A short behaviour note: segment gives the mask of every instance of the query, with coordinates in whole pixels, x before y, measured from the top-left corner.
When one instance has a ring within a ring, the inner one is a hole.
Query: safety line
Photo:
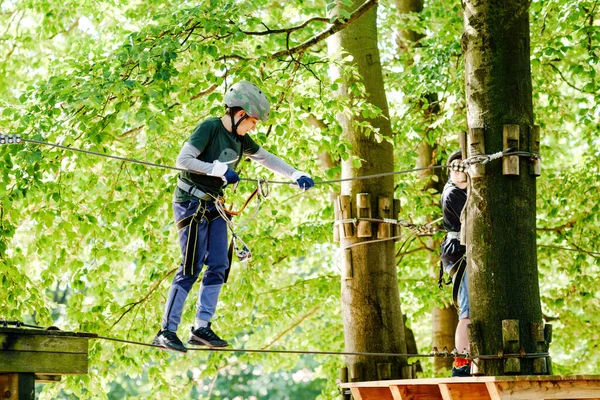
[[[461,167],[450,165],[436,165],[369,175],[355,177],[321,181],[316,181],[314,185],[321,184],[328,184],[390,176],[404,174],[421,171],[447,168],[459,170],[463,170],[469,166],[475,164],[486,164],[490,161],[501,157],[505,155],[539,158],[536,154],[509,149],[504,151],[495,153],[490,155],[476,155],[464,160]],[[201,175],[206,175],[196,171],[139,160],[131,158],[101,153],[62,145],[55,143],[23,138],[18,135],[7,135],[10,136],[15,136],[15,142],[10,144],[17,144],[21,142],[25,142],[40,145],[44,145],[75,152],[143,165],[176,171],[185,172]],[[290,184],[290,181],[282,181],[268,180],[264,182],[275,184]],[[254,178],[244,178],[240,177],[240,181],[258,181]],[[0,136],[5,137],[5,134]]]
[[[395,357],[420,358],[452,358],[456,357],[474,359],[489,359],[512,358],[545,358],[549,357],[549,352],[531,353],[516,353],[497,355],[473,355],[469,353],[447,352],[433,352],[429,354],[388,353],[362,352],[341,352],[327,351],[305,350],[279,350],[257,349],[236,349],[224,347],[210,347],[188,347],[187,351],[207,351],[245,353],[265,353],[288,354],[334,355],[353,356]],[[90,337],[90,339],[96,339],[157,348],[164,350],[169,350],[164,347],[148,343],[133,341],[102,336]]]
[[[430,354],[389,353],[363,352],[342,352],[328,351],[306,350],[280,350],[258,349],[236,349],[224,347],[189,347],[187,351],[213,351],[243,353],[264,353],[330,355],[359,356],[392,357],[423,358],[449,358],[456,357],[472,359],[490,359],[513,358],[546,358],[550,356],[548,352],[528,353],[513,353],[493,355],[474,355],[467,352],[459,354],[456,348],[451,351],[445,348],[440,352],[435,346]],[[163,350],[169,350],[164,347],[149,343],[116,338],[105,336],[101,336],[93,333],[85,332],[78,333],[72,332],[78,335],[87,334],[90,340],[103,340],[148,347],[157,348]],[[18,327],[24,326],[41,330],[48,329],[43,327],[35,325],[29,325],[19,321],[14,321],[0,320],[0,326],[14,325]],[[59,329],[56,329],[57,332],[70,333]]]

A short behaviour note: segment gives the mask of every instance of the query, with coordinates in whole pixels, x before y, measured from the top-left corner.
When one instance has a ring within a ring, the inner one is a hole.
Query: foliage
[[[329,61],[323,41],[292,55],[273,55],[301,44],[329,27],[323,2],[299,1],[282,8],[280,2],[257,0],[241,4],[235,1],[61,1],[28,0],[1,4],[0,79],[0,131],[92,151],[172,165],[182,143],[201,119],[222,113],[223,88],[240,78],[258,82],[273,101],[273,114],[254,136],[261,145],[321,180],[336,178],[340,169],[320,167],[317,154],[327,152],[336,160],[349,154],[336,121],[337,112],[361,112],[333,100],[337,85],[328,75]],[[118,161],[31,144],[0,147],[0,253],[1,277],[0,317],[149,343],[157,330],[171,274],[179,262],[170,207],[175,171]],[[285,185],[272,185],[272,195],[261,204],[259,217],[237,231],[255,254],[248,264],[235,263],[215,323],[216,331],[240,348],[343,350],[336,246],[331,243],[332,211],[329,191],[340,190],[334,185],[321,185],[302,195]],[[599,32],[596,2],[583,0],[538,0],[531,3],[532,70],[536,121],[542,128],[543,173],[538,182],[539,244],[599,252],[600,223],[598,211],[600,92],[597,82]],[[379,4],[381,52],[394,133],[396,170],[414,167],[420,140],[439,145],[436,160],[456,146],[456,132],[465,129],[460,7],[454,2],[427,2],[421,15],[401,19],[392,3]],[[182,398],[206,396],[205,385],[224,396],[257,395],[249,386],[289,391],[291,375],[308,368],[315,380],[305,390],[323,389],[322,398],[335,398],[335,378],[343,360],[335,356],[302,357],[248,353],[194,353],[182,356],[107,341],[93,341],[90,347],[91,374],[45,385],[41,397],[117,398],[123,396]],[[598,366],[598,285],[593,278],[600,267],[598,255],[541,246],[538,253],[544,312],[555,326],[552,350],[557,372],[590,374]],[[423,352],[430,347],[428,314],[434,304],[447,303],[450,293],[436,290],[429,253],[438,251],[421,239],[399,241],[407,253],[398,263],[403,306]],[[398,175],[395,191],[403,206],[401,217],[419,223],[438,217],[437,194],[423,192],[417,175]],[[420,45],[401,57],[393,40],[400,25],[423,33]],[[242,177],[274,177],[252,163],[242,163]],[[229,199],[239,203],[255,184],[246,181]],[[188,301],[181,332],[193,320],[193,299]],[[316,16],[322,17],[286,34],[274,30],[298,26]],[[240,387],[222,382],[242,378]],[[260,372],[270,379],[249,377]],[[432,92],[438,99],[423,101]]]

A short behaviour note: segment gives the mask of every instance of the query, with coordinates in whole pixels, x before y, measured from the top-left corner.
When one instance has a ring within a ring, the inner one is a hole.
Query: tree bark
[[[395,263],[394,242],[390,240],[351,248],[345,252],[343,263],[352,265],[353,279],[342,279],[342,312],[344,327],[346,352],[379,352],[406,353],[406,347]],[[357,66],[367,93],[367,101],[382,109],[383,116],[368,120],[384,137],[389,138],[392,134],[377,41],[376,6],[329,40],[329,47],[331,54],[338,54],[343,51],[353,56],[353,63]],[[343,115],[339,117],[345,139],[352,145],[352,155],[364,161],[360,168],[355,168],[351,158],[342,162],[342,179],[393,171],[393,149],[390,141],[377,142],[373,134],[367,135],[355,125],[364,120],[359,109],[352,109],[352,115]],[[379,380],[383,378],[377,374],[379,364],[390,363],[390,379],[400,378],[409,376],[405,357],[378,358],[366,356],[351,356],[346,358],[352,380]],[[378,197],[385,196],[392,198],[394,193],[393,175],[382,178],[346,181],[342,183],[342,194],[351,196],[353,203],[357,193],[370,193],[372,211],[378,210]],[[354,83],[351,76],[342,76],[343,71],[336,67],[332,72],[342,78],[344,83],[340,87],[339,95],[354,101],[353,94],[347,89]],[[355,237],[340,239],[341,246],[345,247],[360,240]],[[362,1],[354,1],[353,7],[360,5]],[[352,377],[352,371],[359,371],[356,376]]]
[[[530,333],[530,323],[542,321],[536,253],[536,178],[529,174],[528,159],[523,156],[520,160],[520,176],[502,175],[502,161],[493,161],[486,165],[483,176],[471,180],[465,209],[469,291],[472,322],[481,335],[481,354],[496,354],[502,346],[502,320],[511,319],[519,320],[521,345],[528,352],[535,352],[536,348]],[[520,129],[520,150],[528,150],[533,120],[528,3],[520,0],[464,0],[463,4],[465,33],[462,38],[466,67],[467,118],[469,129],[484,128],[485,153],[489,154],[503,150],[503,124],[517,124]],[[479,372],[485,375],[503,375],[503,360],[480,362]],[[533,359],[522,359],[520,374],[532,374]],[[469,156],[475,152],[469,145]]]
[[[455,346],[455,333],[458,322],[458,314],[456,308],[452,305],[444,308],[436,307],[432,310],[432,342],[441,352],[445,346],[447,348],[451,351]],[[434,358],[434,371],[439,372],[445,370],[449,370],[453,367],[454,358]],[[464,349],[458,349],[460,353]]]

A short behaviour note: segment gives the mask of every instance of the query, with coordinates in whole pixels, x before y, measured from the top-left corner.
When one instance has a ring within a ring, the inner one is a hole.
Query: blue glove
[[[239,176],[235,171],[230,168],[228,168],[224,175],[224,177],[226,181],[226,185],[229,184],[234,184],[240,181],[240,177]]]
[[[307,190],[313,187],[314,187],[315,184],[313,179],[307,176],[302,176],[296,180],[297,183],[300,189],[305,190]]]

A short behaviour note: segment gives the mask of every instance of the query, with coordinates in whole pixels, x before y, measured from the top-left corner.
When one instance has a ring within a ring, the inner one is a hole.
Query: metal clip
[[[16,135],[10,134],[8,135],[0,134],[0,145],[9,144],[17,144],[21,142],[21,140],[20,135]]]
[[[270,194],[270,189],[267,180],[263,178],[259,178],[258,181],[259,194],[264,198],[267,198]]]
[[[243,262],[248,260],[252,258],[252,254],[250,250],[244,242],[235,235],[233,235],[233,241],[236,254],[240,262]],[[241,244],[242,246],[241,250],[238,244],[238,240]]]

